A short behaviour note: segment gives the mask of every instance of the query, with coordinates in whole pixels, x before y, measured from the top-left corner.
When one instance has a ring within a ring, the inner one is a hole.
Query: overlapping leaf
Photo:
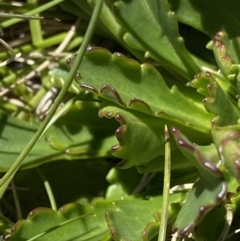
[[[135,189],[138,185],[141,180],[142,176],[136,169],[137,168],[131,168],[124,170],[120,169],[117,167],[113,167],[108,173],[106,178],[110,185],[109,185],[107,189],[106,196],[107,199],[116,200],[120,199],[124,197],[132,195]]]
[[[8,239],[10,241],[18,241],[37,240],[48,241],[57,240],[61,241],[72,240],[90,240],[95,241],[100,240],[109,236],[108,228],[104,219],[104,213],[106,209],[110,204],[109,201],[100,201],[94,205],[96,206],[76,204],[69,204],[62,207],[57,211],[55,211],[49,208],[38,208],[30,212],[27,219],[18,221],[12,228],[12,230]]]
[[[106,219],[109,227],[111,231],[111,235],[115,241],[127,240],[136,241],[142,240],[146,241],[156,237],[158,233],[160,213],[162,198],[154,198],[149,200],[129,200],[117,201],[113,202],[111,207],[106,211]],[[170,195],[170,203],[178,203],[183,201],[185,197],[185,194],[178,193]],[[173,211],[168,219],[175,219],[177,213]],[[131,218],[129,217],[129,213],[131,213]],[[171,207],[168,208],[171,210]]]
[[[121,23],[130,35],[131,35],[140,43],[144,46],[147,52],[145,56],[152,57],[166,67],[175,71],[187,79],[191,78],[196,72],[198,68],[184,47],[183,40],[179,35],[177,27],[177,22],[169,7],[168,2],[164,0],[157,1],[153,0],[149,1],[143,0],[134,0],[128,1],[122,0],[124,1],[118,1],[114,4],[115,12]],[[147,27],[143,31],[143,28],[147,23]]]
[[[163,138],[164,130],[164,122],[155,117],[150,116],[143,113],[132,110],[127,111],[120,107],[112,105],[113,106],[102,107],[99,113],[100,116],[109,117],[107,118],[114,117],[120,123],[120,127],[116,131],[116,136],[119,144],[112,147],[112,153],[116,156],[120,158],[124,158],[123,162],[119,164],[122,168],[128,168],[135,165],[142,165],[148,162],[158,156],[164,154],[164,136]],[[140,142],[136,142],[137,139],[141,140]],[[144,152],[140,152],[139,150],[145,150]]]
[[[226,240],[227,232],[226,234],[226,226],[225,229],[223,225],[228,226],[228,220],[226,219],[230,218],[226,216],[226,210],[224,206],[222,205],[212,210],[208,213],[207,213],[202,222],[199,223],[199,224],[194,231],[194,236],[200,237],[204,240],[222,240]],[[225,231],[225,238],[223,235]]]
[[[217,120],[217,124],[221,126],[234,124],[237,123],[237,122],[240,117],[240,113],[236,106],[233,103],[233,101],[231,101],[231,97],[226,94],[226,93],[221,87],[217,80],[218,76],[214,76],[214,75],[208,72],[204,73],[201,73],[195,76],[195,79],[191,82],[191,86],[198,89],[199,92],[203,94],[207,97],[203,101],[206,110],[214,114],[218,117]]]
[[[29,168],[52,160],[67,159],[78,159],[91,157],[110,156],[109,148],[114,144],[115,140],[114,131],[117,127],[117,123],[107,121],[103,119],[99,119],[97,115],[98,105],[89,103],[77,102],[68,113],[63,116],[51,126],[38,142],[23,163],[22,168]],[[31,139],[40,124],[36,122],[28,123],[3,114],[0,117],[2,130],[1,132],[0,153],[1,162],[0,167],[0,171],[7,171],[28,141]],[[96,140],[96,136],[101,137]]]
[[[42,241],[55,240],[63,241],[68,240],[108,240],[110,235],[117,241],[124,240],[130,240],[135,241],[142,240],[150,240],[146,237],[153,236],[157,236],[158,228],[153,228],[159,226],[159,214],[161,207],[162,198],[153,198],[149,200],[139,200],[135,199],[117,201],[99,200],[95,200],[92,205],[68,204],[62,207],[57,211],[47,208],[38,208],[30,212],[26,220],[20,220],[13,226],[11,231],[10,236],[7,240],[11,241],[44,240]],[[178,193],[170,195],[170,203],[180,203],[184,201],[185,195],[184,193]],[[169,219],[175,219],[177,214],[177,210],[173,208]],[[132,218],[128,217],[131,212]],[[171,211],[171,206],[168,207]]]
[[[192,1],[176,0],[169,0],[170,4],[172,5],[172,9],[176,14],[178,21],[182,22],[195,28],[205,33],[212,37],[219,31],[224,29],[232,37],[238,35],[240,32],[240,19],[238,11],[240,7],[240,2],[238,1],[227,2],[223,0],[214,0],[210,1],[206,0],[198,1],[190,0]]]
[[[190,192],[187,199],[178,215],[177,219],[174,225],[174,229],[178,234],[180,236],[184,236],[191,232],[194,228],[203,218],[206,213],[218,205],[224,197],[227,191],[227,185],[224,180],[223,175],[221,171],[217,166],[217,162],[219,159],[218,153],[215,147],[211,146],[207,148],[201,148],[195,144],[190,143],[186,137],[178,130],[175,128],[173,128],[173,134],[176,141],[180,149],[183,153],[196,167],[199,171],[201,177],[195,184],[193,188]]]
[[[135,165],[141,165],[154,166],[158,165],[158,167],[155,171],[159,170],[163,168],[163,163],[159,163],[162,159],[161,157],[164,153],[164,129],[165,121],[159,118],[137,111],[121,107],[111,102],[104,102],[101,106],[99,113],[99,116],[109,118],[115,117],[116,120],[120,123],[120,127],[116,130],[115,134],[117,139],[119,143],[112,147],[112,154],[115,156],[123,159],[123,161],[118,165],[123,168],[128,168]],[[189,137],[193,139],[200,139],[201,133],[197,136],[196,135],[197,132],[189,132]],[[171,142],[171,149],[173,150],[177,148],[174,142]],[[178,125],[184,130],[189,131],[189,129],[182,125]],[[175,161],[174,159],[174,164],[178,165],[179,159],[177,156]],[[171,121],[168,121],[170,126],[175,123]],[[135,141],[140,140],[142,141]],[[138,151],[143,150],[145,151]]]
[[[143,61],[144,59],[144,54],[145,48],[132,36],[129,38],[128,34],[124,28],[121,24],[117,22],[115,15],[114,17],[113,9],[111,5],[104,1],[102,7],[101,12],[99,16],[99,20],[95,30],[95,32],[108,37],[115,40],[136,57],[138,60]],[[91,0],[86,2],[85,0],[80,1],[78,0],[74,0],[70,1],[66,1],[62,3],[63,7],[68,11],[72,13],[81,18],[89,19],[92,13],[91,6],[93,9],[96,4],[97,0]],[[74,9],[73,11],[70,9]],[[137,45],[137,49],[136,46],[134,46]]]
[[[226,183],[222,182],[223,181],[217,180],[212,183],[207,182],[203,177],[201,177],[190,192],[187,199],[179,213],[174,226],[174,231],[177,232],[179,236],[185,236],[189,234],[195,227],[204,217],[207,213],[219,204],[223,198],[226,192]]]
[[[114,102],[124,107],[137,110],[151,115],[155,115],[165,119],[172,120],[202,131],[203,132],[208,133],[210,126],[211,115],[204,110],[201,103],[196,102],[180,93],[174,85],[170,90],[166,85],[163,78],[157,70],[152,66],[148,64],[140,64],[134,60],[126,58],[124,55],[118,53],[112,54],[107,50],[100,48],[93,47],[88,49],[79,71],[82,77],[80,81],[80,87],[93,93],[97,94],[103,98]],[[71,65],[74,57],[67,62]]]
[[[236,179],[239,183],[240,181],[240,165],[239,158],[240,156],[239,151],[240,145],[239,147],[240,137],[240,126],[240,124],[236,125],[220,127],[213,125],[212,133],[213,139],[214,142],[219,151],[219,153],[221,157],[222,165],[224,165],[230,173],[231,177],[237,178]],[[237,188],[236,186],[235,189]]]

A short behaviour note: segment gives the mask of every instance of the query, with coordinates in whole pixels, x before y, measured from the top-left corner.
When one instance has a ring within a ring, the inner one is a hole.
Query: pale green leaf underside
[[[106,50],[101,48],[91,47],[87,52],[79,70],[82,76],[80,86],[81,88],[97,94],[103,98],[117,103],[125,107],[130,108],[166,119],[175,121],[191,127],[191,128],[200,130],[205,133],[209,132],[212,115],[205,111],[201,103],[195,102],[189,98],[180,93],[174,85],[170,90],[166,85],[163,78],[157,70],[152,65],[146,64],[141,65],[134,60],[126,58],[124,55],[118,53],[112,54]],[[70,66],[75,57],[68,61]]]

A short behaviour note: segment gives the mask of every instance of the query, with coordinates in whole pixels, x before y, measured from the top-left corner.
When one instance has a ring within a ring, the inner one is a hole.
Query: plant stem
[[[11,183],[11,187],[13,195],[15,205],[17,214],[17,218],[18,220],[22,219],[22,213],[20,203],[18,196],[17,190],[15,184],[14,180],[12,180]]]
[[[29,23],[31,35],[32,42],[35,47],[37,44],[42,42],[43,41],[42,32],[41,24],[40,20],[30,20]],[[28,0],[28,3],[34,6],[37,6],[38,2],[38,0]],[[39,16],[38,14],[37,16]]]
[[[165,241],[166,239],[166,235],[168,218],[168,214],[169,196],[170,182],[171,162],[171,151],[170,146],[169,133],[166,125],[165,127],[165,158],[164,177],[163,197],[163,199],[161,215],[160,227],[159,232],[158,241]]]
[[[55,199],[50,185],[44,174],[39,167],[38,169],[37,167],[37,171],[39,175],[44,183],[45,188],[50,202],[51,207],[53,210],[57,210],[57,207]]]
[[[98,0],[93,12],[90,22],[77,56],[67,79],[64,85],[46,117],[33,137],[20,154],[14,163],[8,171],[2,178],[0,181],[0,187],[3,186],[6,181],[14,174],[15,174],[24,159],[31,150],[36,143],[49,122],[54,114],[58,107],[68,90],[72,82],[81,63],[88,44],[94,32],[94,30],[101,8],[103,1],[104,0]]]

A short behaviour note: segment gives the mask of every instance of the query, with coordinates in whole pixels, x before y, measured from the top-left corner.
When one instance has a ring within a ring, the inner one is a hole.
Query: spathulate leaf
[[[104,49],[96,47],[90,47],[87,52],[79,71],[82,77],[79,81],[82,89],[87,90],[98,95],[103,98],[114,102],[124,107],[137,110],[154,116],[158,116],[162,118],[175,121],[184,125],[191,126],[191,128],[200,130],[203,132],[208,133],[212,116],[211,114],[206,113],[201,103],[196,102],[180,93],[176,86],[173,86],[170,90],[164,81],[164,77],[151,65],[146,63],[141,65],[136,61],[128,58],[119,53],[112,54],[108,51]],[[67,62],[71,65],[74,60],[74,57]]]
[[[119,165],[123,168],[128,168],[135,165],[140,165],[145,164],[156,157],[164,154],[164,136],[163,138],[164,130],[164,122],[155,117],[139,112],[132,110],[128,111],[123,108],[114,105],[110,106],[102,107],[99,113],[100,116],[109,117],[107,118],[114,117],[120,123],[120,127],[116,131],[116,136],[119,143],[112,147],[112,154],[125,160]],[[143,149],[147,150],[143,153],[139,151]],[[142,141],[140,142],[136,142],[136,138]]]
[[[122,0],[124,1],[117,1],[114,5],[116,14],[121,23],[127,31],[145,47],[147,52],[146,56],[152,57],[168,68],[172,69],[187,79],[191,78],[197,71],[198,67],[186,50],[183,41],[178,32],[177,26],[177,22],[173,14],[170,10],[166,0],[158,0],[160,1],[152,0],[148,1],[144,0],[134,0],[128,1]],[[143,32],[143,27],[147,24],[147,26]]]
[[[154,171],[156,171],[162,168],[163,163],[160,163],[162,159],[161,157],[164,153],[164,130],[165,120],[160,119],[151,115],[148,115],[142,112],[136,111],[137,110],[126,109],[111,102],[105,101],[100,107],[99,116],[102,117],[111,118],[115,117],[116,120],[120,123],[120,127],[116,129],[115,134],[117,139],[116,143],[112,148],[112,154],[117,157],[124,160],[118,165],[122,168],[128,168],[135,165],[149,165],[149,162],[154,161],[150,166],[159,165],[159,167]],[[189,133],[189,137],[194,139],[201,140],[201,133],[197,132],[190,132],[189,128],[182,125],[177,125],[182,129]],[[171,139],[171,149],[172,151],[176,149],[176,144]],[[173,126],[174,122],[168,121],[169,126]],[[174,163],[174,164],[178,165],[178,157]],[[140,142],[136,142],[136,140],[141,140]],[[146,150],[143,152],[140,150]]]

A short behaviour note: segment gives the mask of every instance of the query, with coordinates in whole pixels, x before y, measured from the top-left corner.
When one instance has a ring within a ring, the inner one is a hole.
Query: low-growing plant
[[[22,42],[19,47],[11,48],[3,42],[13,55],[0,70],[3,79],[0,92],[1,120],[0,168],[3,175],[0,181],[1,207],[1,230],[4,240],[16,241],[53,240],[149,241],[180,240],[226,240],[233,241],[239,239],[239,228],[240,130],[239,121],[240,41],[238,36],[240,31],[239,3],[220,0],[185,1],[159,0],[55,0],[45,3],[30,0],[19,8],[10,3],[0,3],[5,12],[10,9],[19,14],[31,15],[43,13],[44,18],[58,29],[47,32],[38,18],[30,21],[30,44]],[[6,64],[16,58],[16,53],[22,49],[25,64],[18,70],[16,64],[12,66]],[[1,22],[1,28],[8,29],[21,20],[12,19]],[[34,52],[38,56],[30,66],[27,62]],[[68,33],[62,26],[74,23]],[[0,56],[3,61],[10,55],[4,51]],[[63,22],[55,22],[53,18],[59,18]],[[57,49],[53,49],[54,44],[61,44]],[[56,11],[50,11],[54,5]]]

